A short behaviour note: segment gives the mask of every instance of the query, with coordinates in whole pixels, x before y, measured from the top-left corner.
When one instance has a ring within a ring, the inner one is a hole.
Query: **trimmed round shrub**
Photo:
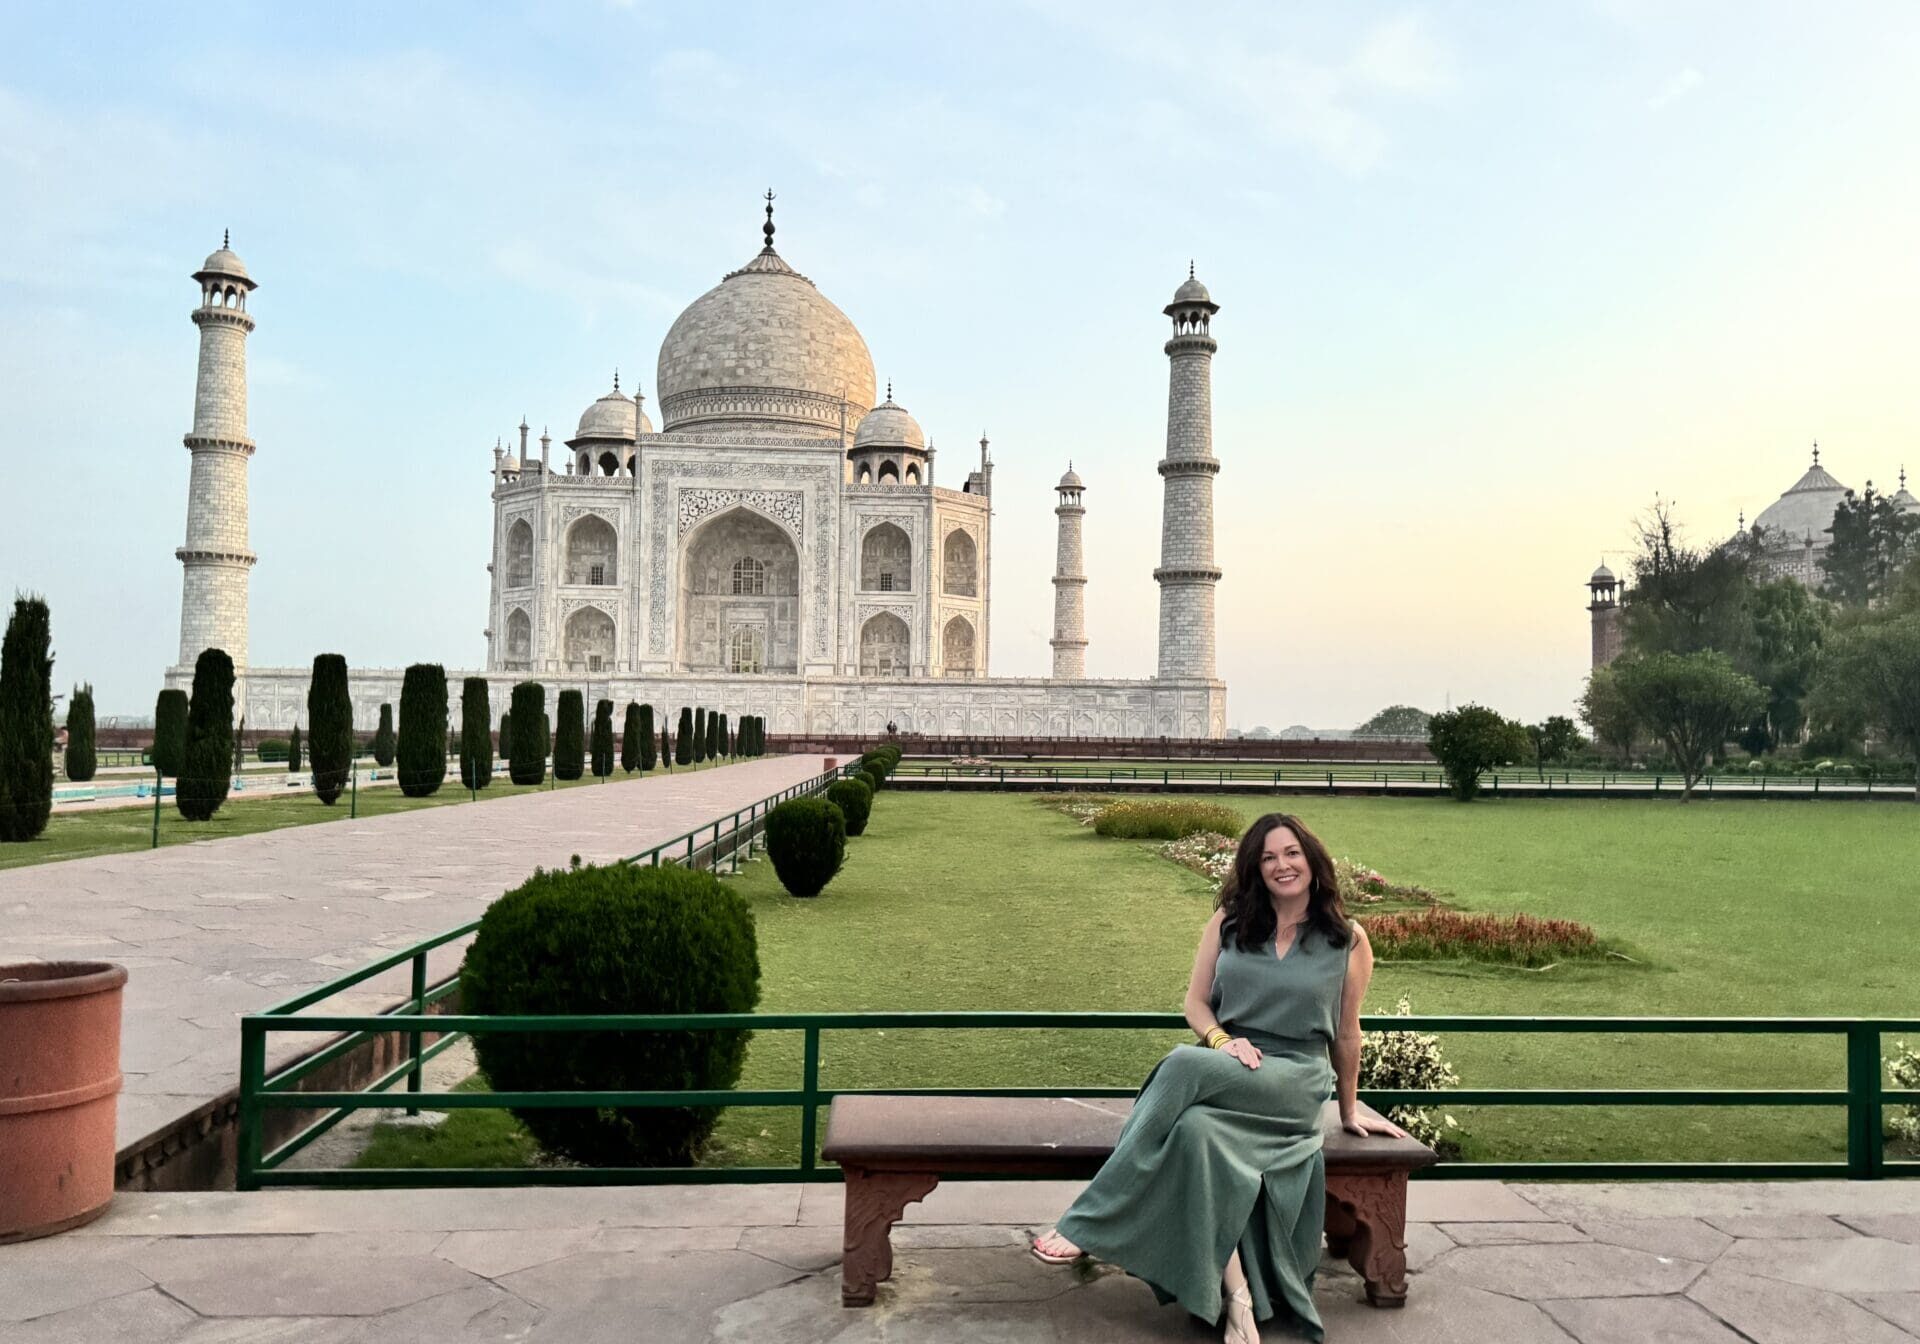
[[[263,763],[282,763],[288,760],[290,749],[289,739],[279,738],[263,738],[256,744],[255,753],[257,759]]]
[[[575,688],[559,692],[557,709],[558,723],[553,742],[553,772],[557,780],[573,781],[581,778],[585,770],[585,714],[583,693]]]
[[[155,710],[155,733],[152,754],[153,763],[163,776],[177,779],[184,761],[186,725],[189,705],[188,692],[180,689],[165,689],[158,693]]]
[[[838,872],[844,860],[847,831],[846,817],[839,807],[824,797],[795,798],[775,807],[766,817],[767,848],[782,886],[794,897],[808,898],[817,896]]]
[[[1174,840],[1204,832],[1233,835],[1245,829],[1239,813],[1226,805],[1186,800],[1125,800],[1105,806],[1094,818],[1094,830],[1101,836],[1116,838]]]
[[[857,837],[863,834],[869,819],[874,793],[861,779],[847,778],[836,782],[828,788],[826,795],[829,801],[840,808],[845,818],[846,831],[849,837]]]
[[[672,866],[646,867],[618,863],[536,873],[488,907],[464,962],[461,979],[462,1010],[482,1015],[556,1015],[746,1013],[758,1004],[760,972],[753,918],[743,898],[709,873]],[[713,1031],[475,1034],[477,1060],[494,1088],[508,1091],[725,1090],[740,1077],[751,1031]],[[514,1114],[549,1152],[594,1166],[690,1166],[698,1159],[723,1108],[518,1109]]]
[[[863,767],[852,772],[848,777],[865,783],[872,794],[877,795],[881,785],[881,778],[875,770],[869,767]]]
[[[432,796],[445,781],[448,751],[448,697],[446,672],[442,665],[421,663],[407,666],[403,675],[397,754],[401,792],[408,797]]]

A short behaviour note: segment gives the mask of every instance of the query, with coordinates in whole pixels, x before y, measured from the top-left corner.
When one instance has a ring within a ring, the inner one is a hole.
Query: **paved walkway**
[[[470,918],[538,866],[564,866],[576,852],[586,862],[613,860],[648,848],[820,773],[819,756],[785,756],[684,773],[300,827],[152,850],[0,871],[0,959],[106,958],[129,967],[121,1053],[127,1082],[119,1106],[119,1143],[124,1149],[238,1084],[239,1018]],[[374,1012],[407,992],[405,968],[379,982],[329,1001],[328,1012]],[[278,1057],[298,1053],[315,1042],[286,1036],[269,1038]],[[435,979],[457,966],[459,950],[449,947],[430,964]]]
[[[103,1220],[61,1238],[0,1249],[0,1338],[11,1344],[268,1340],[280,1342],[559,1340],[569,1344],[867,1344],[1114,1344],[1204,1340],[1211,1334],[1111,1268],[1045,1268],[1022,1249],[1029,1230],[1047,1225],[1076,1188],[1068,1183],[953,1183],[938,1190],[895,1231],[896,1273],[873,1308],[847,1311],[838,1302],[841,1189],[833,1186],[662,1187],[634,1189],[358,1192],[309,1191],[123,1195]],[[1329,1262],[1317,1288],[1332,1344],[1909,1344],[1920,1335],[1920,1182],[1510,1186],[1432,1181],[1413,1190],[1411,1299],[1402,1311],[1369,1309],[1351,1272]]]

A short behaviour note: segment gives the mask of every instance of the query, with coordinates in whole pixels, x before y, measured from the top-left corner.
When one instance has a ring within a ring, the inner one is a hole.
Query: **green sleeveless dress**
[[[1058,1232],[1087,1252],[1146,1281],[1163,1304],[1175,1301],[1195,1316],[1218,1325],[1223,1315],[1222,1273],[1236,1245],[1248,1278],[1256,1316],[1262,1323],[1276,1318],[1312,1341],[1325,1338],[1312,1294],[1324,1223],[1325,1179],[1320,1113],[1335,1088],[1329,1048],[1334,1038],[1350,947],[1334,947],[1303,926],[1283,957],[1272,942],[1252,952],[1224,946],[1217,961],[1211,1007],[1225,1028],[1263,1050],[1261,1067],[1252,1070],[1225,1053],[1197,1045],[1179,1045],[1158,1064],[1144,1083],[1111,1157],[1058,1223]]]

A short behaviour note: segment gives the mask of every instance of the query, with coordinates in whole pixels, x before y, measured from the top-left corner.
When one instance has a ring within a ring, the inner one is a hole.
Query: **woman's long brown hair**
[[[1351,937],[1347,915],[1340,895],[1334,862],[1324,844],[1296,815],[1270,812],[1254,822],[1240,841],[1232,869],[1223,882],[1216,906],[1226,913],[1221,926],[1221,945],[1232,943],[1243,951],[1258,950],[1276,937],[1277,921],[1270,894],[1261,873],[1261,857],[1270,832],[1284,827],[1296,837],[1307,859],[1311,876],[1307,921],[1309,931],[1318,933],[1333,947],[1345,947]]]

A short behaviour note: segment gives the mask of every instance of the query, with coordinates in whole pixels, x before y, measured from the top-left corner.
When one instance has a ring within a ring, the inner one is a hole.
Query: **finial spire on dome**
[[[1195,267],[1195,261],[1190,258],[1189,271],[1189,279],[1192,280],[1196,278]]]
[[[613,390],[617,393],[620,389],[619,372],[616,365],[613,375]]]
[[[1812,451],[1812,461],[1814,466],[1818,467],[1820,459],[1820,452],[1817,440],[1813,442]]]
[[[230,248],[230,230],[223,227],[223,249]]]
[[[766,220],[762,227],[765,241],[764,250],[769,252],[773,251],[773,240],[775,232],[775,227],[773,221],[773,203],[775,199],[775,194],[770,187],[765,194],[766,204],[765,208]]]
[[[893,400],[893,390],[890,377],[886,385],[886,399],[890,404]]]

